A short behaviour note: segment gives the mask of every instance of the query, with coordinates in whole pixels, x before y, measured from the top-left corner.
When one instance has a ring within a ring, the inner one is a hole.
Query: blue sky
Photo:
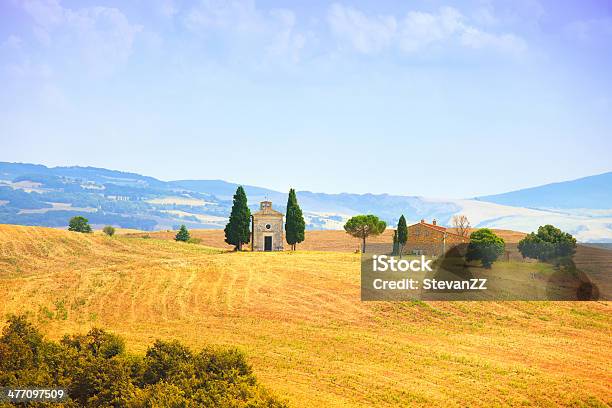
[[[88,165],[136,172],[164,179],[221,179],[285,190],[290,187],[321,192],[391,193],[440,197],[470,197],[612,171],[612,3],[603,1],[344,1],[340,2],[218,1],[112,1],[2,0],[0,10],[0,160],[41,163],[48,165]]]

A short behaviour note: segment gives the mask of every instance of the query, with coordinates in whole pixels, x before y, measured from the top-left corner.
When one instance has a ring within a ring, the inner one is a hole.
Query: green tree
[[[291,245],[292,250],[296,250],[296,244],[304,241],[305,233],[305,223],[302,211],[297,201],[295,190],[292,187],[289,192],[287,207],[285,227],[286,235],[286,240],[289,245]]]
[[[68,393],[61,405],[67,407],[219,407],[285,408],[286,404],[272,395],[258,383],[244,355],[239,350],[220,348],[207,348],[196,354],[176,341],[157,341],[148,350],[145,356],[126,354],[123,339],[106,331],[94,328],[85,335],[65,336],[59,343],[46,340],[23,316],[12,316],[4,326],[0,340],[0,385],[14,387],[33,386],[65,389]],[[0,403],[2,407],[11,405]]]
[[[565,233],[552,225],[539,226],[537,233],[530,233],[521,240],[518,245],[518,249],[524,258],[526,257],[540,260],[541,261],[549,261],[559,259],[565,257],[570,257],[575,253],[576,247],[576,240],[570,233]]]
[[[480,260],[484,268],[490,269],[492,264],[504,253],[505,248],[505,244],[504,240],[496,235],[490,229],[484,228],[473,232],[470,236],[470,242],[468,245],[466,255],[466,260],[469,262],[473,260]]]
[[[98,328],[93,328],[85,335],[73,335],[72,337],[64,336],[61,341],[62,345],[90,353],[95,357],[111,358],[118,355],[123,355],[125,351],[125,343],[123,339],[118,336]]]
[[[225,242],[235,246],[235,250],[240,251],[242,250],[242,245],[250,241],[250,228],[251,214],[247,204],[247,196],[242,186],[239,185],[233,198],[233,203],[228,223],[225,228]]]
[[[358,215],[350,218],[344,226],[345,231],[352,236],[358,238],[362,238],[362,252],[365,253],[366,245],[366,238],[369,236],[373,236],[381,234],[386,228],[386,223],[378,218],[377,216],[369,214],[371,215]]]
[[[392,255],[398,255],[400,250],[399,251],[398,233],[397,229],[394,230],[393,239],[393,244]]]
[[[91,233],[92,231],[91,227],[88,222],[88,219],[84,217],[80,216],[76,216],[71,218],[69,222],[69,226],[68,230],[71,231],[85,233]]]
[[[397,230],[397,241],[399,252],[400,258],[402,255],[407,241],[408,235],[407,224],[405,218],[402,214],[398,222]]]
[[[102,231],[104,233],[109,236],[113,236],[115,233],[115,228],[109,225],[108,225],[104,227]]]
[[[171,382],[175,378],[188,377],[192,375],[191,370],[189,366],[193,358],[193,353],[185,346],[180,343],[176,340],[168,341],[157,340],[152,347],[148,349],[145,359],[146,368],[143,374],[144,383],[149,384],[153,384],[162,381],[167,381]]]
[[[187,229],[185,225],[181,225],[179,230],[176,235],[175,238],[176,241],[186,242],[189,241],[190,237],[189,231]]]

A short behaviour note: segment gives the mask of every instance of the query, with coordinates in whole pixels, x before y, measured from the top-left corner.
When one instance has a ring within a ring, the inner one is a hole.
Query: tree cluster
[[[71,407],[286,407],[285,403],[273,396],[258,383],[243,355],[236,350],[226,350],[207,348],[196,354],[176,341],[157,341],[149,348],[144,356],[126,354],[123,340],[117,336],[99,329],[93,329],[85,335],[66,336],[58,343],[45,340],[38,330],[22,316],[11,316],[0,338],[0,387],[26,387],[64,388],[69,396],[60,406]]]
[[[518,248],[523,257],[533,258],[542,261],[546,261],[557,260],[566,257],[570,257],[575,253],[576,247],[576,240],[570,233],[565,233],[559,229],[551,225],[539,226],[537,233],[530,233],[518,243]]]

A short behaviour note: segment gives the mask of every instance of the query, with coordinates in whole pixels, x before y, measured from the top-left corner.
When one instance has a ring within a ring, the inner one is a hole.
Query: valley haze
[[[219,180],[186,180],[164,181],[134,173],[90,167],[49,167],[35,164],[0,162],[0,223],[60,227],[66,226],[68,219],[75,215],[84,215],[95,226],[109,225],[145,230],[176,229],[181,223],[191,228],[206,228],[219,229],[225,226],[237,184]],[[574,235],[580,242],[612,242],[612,171],[608,173],[501,194],[467,199],[428,198],[415,195],[363,194],[340,193],[333,194],[298,191],[298,199],[303,209],[308,229],[341,229],[348,218],[359,213],[374,213],[393,226],[400,215],[404,214],[409,222],[417,222],[421,219],[437,219],[441,224],[448,225],[453,215],[466,214],[474,227],[489,227],[529,232],[544,224],[553,224]],[[287,193],[261,187],[244,185],[251,210],[257,210],[260,201],[267,199],[272,201],[275,209],[285,212]]]

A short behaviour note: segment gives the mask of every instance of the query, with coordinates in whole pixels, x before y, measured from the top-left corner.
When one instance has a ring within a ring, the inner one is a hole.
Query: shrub
[[[66,336],[61,340],[62,344],[80,351],[85,351],[95,357],[111,358],[112,357],[123,354],[125,350],[125,345],[123,339],[113,334],[105,332],[106,331],[96,328],[92,328],[87,335],[78,335],[70,337]]]
[[[144,384],[154,384],[163,381],[171,381],[181,377],[189,377],[194,373],[190,372],[189,366],[193,359],[193,355],[189,349],[181,344],[177,341],[166,342],[157,340],[154,344],[147,352],[145,358],[145,369],[143,377]]]
[[[69,226],[68,230],[71,231],[85,233],[91,233],[92,231],[91,227],[88,222],[88,219],[84,217],[80,216],[76,216],[71,218],[69,222]]]
[[[505,244],[504,240],[496,235],[490,229],[484,228],[474,232],[470,236],[470,242],[467,247],[466,258],[468,262],[475,260],[480,260],[484,268],[489,269],[493,263],[504,253],[505,248]]]
[[[178,241],[184,242],[188,242],[190,238],[190,235],[185,225],[181,225],[181,226],[178,232],[175,237],[175,240]]]
[[[115,228],[109,225],[108,225],[104,227],[102,231],[104,233],[109,236],[113,236],[115,233]]]
[[[124,343],[120,337],[100,329],[92,329],[85,335],[66,336],[58,343],[47,341],[24,316],[11,316],[0,338],[0,386],[37,386],[66,388],[68,396],[63,406],[139,406],[208,407],[286,407],[285,403],[273,396],[258,383],[243,354],[235,350],[205,349],[197,355],[178,342],[157,341],[148,350],[145,356],[126,355]]]

